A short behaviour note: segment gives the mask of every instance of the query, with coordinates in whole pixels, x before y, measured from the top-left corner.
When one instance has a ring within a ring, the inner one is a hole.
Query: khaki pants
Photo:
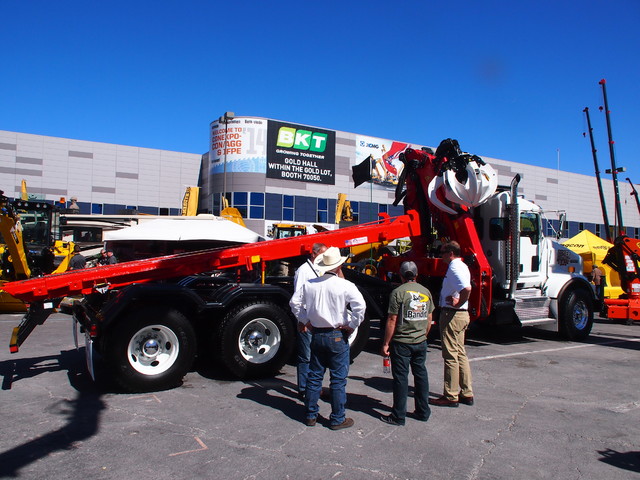
[[[466,330],[470,322],[468,311],[459,311],[443,308],[440,313],[439,324],[442,346],[442,354],[444,361],[444,385],[443,394],[446,399],[457,402],[459,394],[465,397],[473,397],[471,372],[464,344]]]

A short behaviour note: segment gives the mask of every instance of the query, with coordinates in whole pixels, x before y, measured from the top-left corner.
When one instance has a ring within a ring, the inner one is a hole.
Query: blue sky
[[[449,136],[458,139],[463,149],[475,154],[553,168],[564,170],[595,175],[583,108],[589,107],[601,171],[611,167],[605,116],[597,107],[604,105],[600,80],[606,79],[617,165],[628,168],[619,178],[640,183],[640,134],[640,0],[527,1],[351,1],[295,2],[182,0],[178,1],[53,1],[3,0],[0,4],[0,60],[0,129],[29,133],[197,153],[208,150],[208,124],[226,111],[248,116],[258,116],[433,146]]]

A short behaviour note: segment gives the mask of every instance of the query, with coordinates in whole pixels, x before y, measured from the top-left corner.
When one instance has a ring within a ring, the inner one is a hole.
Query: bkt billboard
[[[269,120],[267,136],[267,168],[266,173],[268,178],[280,179],[335,185],[335,131],[325,130]]]
[[[335,185],[334,175],[335,169],[335,131],[328,130],[258,118],[244,117],[237,117],[222,125],[217,121],[211,122],[210,149],[209,153],[210,165],[210,174],[223,174],[225,162],[227,172],[240,173],[265,173],[267,178]]]

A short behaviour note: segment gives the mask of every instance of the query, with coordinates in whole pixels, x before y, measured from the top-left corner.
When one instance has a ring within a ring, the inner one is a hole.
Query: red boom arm
[[[313,244],[318,242],[341,248],[363,244],[394,240],[398,238],[418,236],[420,232],[418,216],[415,211],[409,211],[407,215],[391,218],[383,213],[379,221],[337,230],[302,236],[256,243],[230,248],[221,248],[154,258],[74,271],[8,283],[3,286],[3,290],[28,303],[78,294],[87,294],[104,289],[120,288],[135,283],[142,283],[190,275],[220,269],[225,269],[243,266],[250,270],[254,264],[307,254],[311,252]]]

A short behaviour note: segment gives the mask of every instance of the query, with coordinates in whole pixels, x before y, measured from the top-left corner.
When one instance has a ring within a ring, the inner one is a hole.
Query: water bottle
[[[391,372],[390,357],[388,356],[384,356],[383,359],[383,373],[387,374]]]

